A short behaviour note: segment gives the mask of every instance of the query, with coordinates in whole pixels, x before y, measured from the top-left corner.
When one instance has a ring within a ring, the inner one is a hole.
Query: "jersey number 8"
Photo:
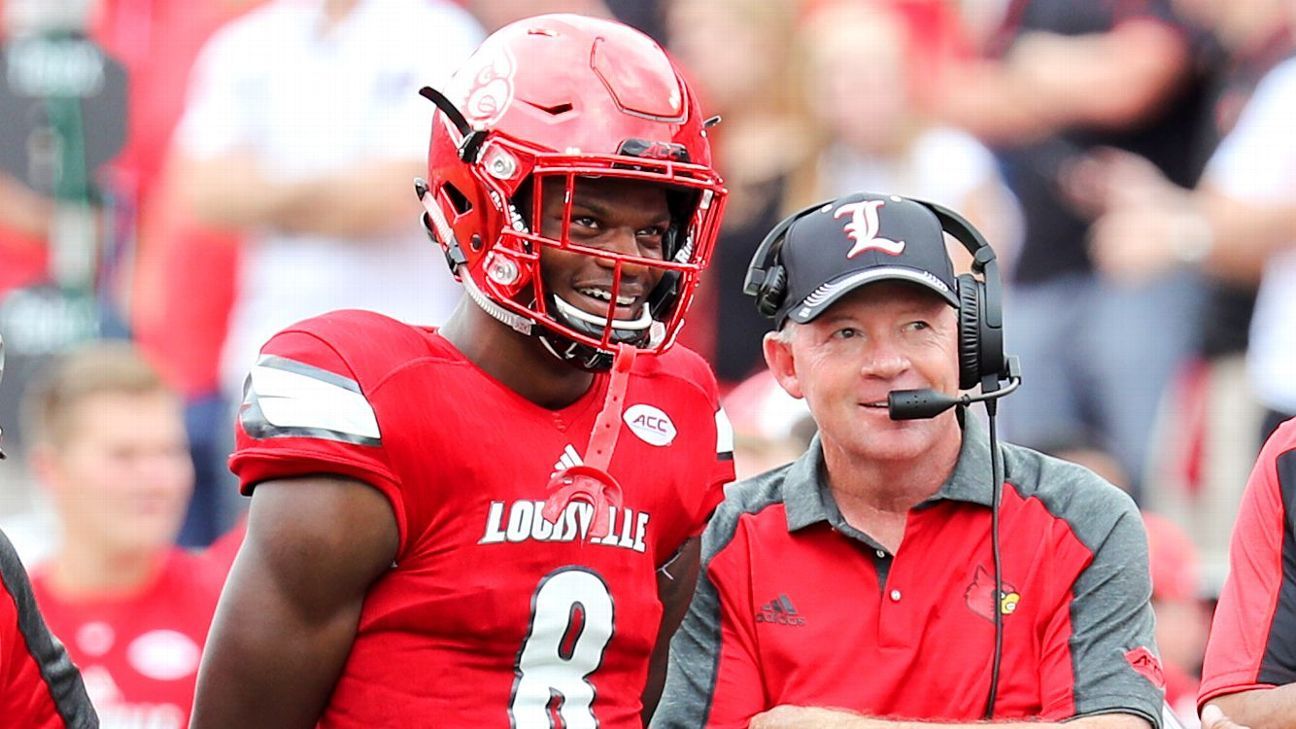
[[[603,653],[614,631],[614,606],[607,586],[597,574],[580,567],[564,567],[542,578],[533,596],[530,629],[519,653],[515,669],[516,675],[510,709],[511,724],[517,729],[544,728],[563,725],[567,729],[595,729],[599,724],[591,709],[596,692],[586,678],[601,665]]]

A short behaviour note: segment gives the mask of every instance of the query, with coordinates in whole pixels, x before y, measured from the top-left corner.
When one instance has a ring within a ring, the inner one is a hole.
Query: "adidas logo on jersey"
[[[492,501],[489,507],[484,534],[478,544],[517,543],[529,541],[556,542],[585,541],[593,518],[594,508],[591,504],[577,501],[568,504],[556,523],[543,518],[542,511],[546,502],[541,500],[518,500],[511,503]],[[609,507],[609,532],[607,536],[593,540],[589,543],[631,549],[642,553],[646,551],[646,536],[650,517],[648,513],[628,508]]]
[[[571,444],[567,444],[564,449],[558,460],[554,465],[554,469],[550,476],[554,476],[559,472],[568,468],[583,464],[583,460],[579,454]]]
[[[806,624],[805,618],[801,616],[789,598],[784,594],[780,594],[777,598],[761,606],[755,616],[755,623],[770,623],[800,627]]]

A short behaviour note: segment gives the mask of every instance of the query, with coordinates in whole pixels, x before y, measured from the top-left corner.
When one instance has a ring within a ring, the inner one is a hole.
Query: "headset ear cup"
[[[958,292],[960,300],[958,338],[960,381],[959,388],[966,390],[979,386],[982,377],[981,366],[981,343],[980,339],[982,312],[982,283],[970,274],[958,275]]]
[[[782,304],[786,294],[786,271],[782,265],[774,264],[769,270],[765,282],[761,286],[756,298],[757,307],[759,312],[766,317],[774,317]]]

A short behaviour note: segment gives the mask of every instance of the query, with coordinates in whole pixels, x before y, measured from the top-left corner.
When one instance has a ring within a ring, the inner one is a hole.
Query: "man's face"
[[[957,357],[957,321],[955,311],[938,295],[913,284],[882,282],[864,286],[844,297],[810,323],[794,326],[788,343],[771,334],[765,341],[766,359],[781,384],[792,395],[805,398],[816,421],[826,448],[840,448],[855,458],[891,462],[920,458],[944,439],[961,437],[953,410],[927,420],[892,421],[889,416],[886,397],[893,390],[930,388],[947,394],[956,394],[959,376]]]
[[[660,186],[633,180],[578,178],[574,190],[569,236],[571,242],[611,253],[657,259],[664,258],[664,237],[671,223],[666,191]],[[542,277],[546,290],[583,311],[606,318],[613,293],[614,265],[612,260],[544,247],[541,253]],[[664,274],[661,269],[638,265],[622,265],[614,319],[635,320],[641,317],[649,295]],[[555,180],[544,186],[541,211],[541,234],[553,238],[561,238],[564,213],[563,185]]]
[[[76,405],[71,415],[73,422],[65,441],[51,453],[45,475],[69,538],[94,546],[112,555],[166,549],[174,543],[192,491],[194,477],[179,401],[170,395],[160,392],[139,394],[105,393],[88,397]]]

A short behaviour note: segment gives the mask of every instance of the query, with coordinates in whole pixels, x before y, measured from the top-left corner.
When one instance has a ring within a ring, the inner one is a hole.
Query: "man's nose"
[[[643,253],[639,246],[636,231],[628,227],[618,227],[608,231],[608,238],[603,248],[611,253],[623,256],[631,256],[642,257]],[[645,274],[647,270],[646,265],[624,261],[620,261],[622,276],[628,278],[637,278]],[[605,258],[599,257],[599,263],[608,268],[615,268],[617,261],[611,258]]]
[[[886,379],[893,379],[907,371],[910,366],[910,359],[888,338],[883,337],[874,339],[866,354],[865,359],[861,366],[861,374],[868,376]]]

